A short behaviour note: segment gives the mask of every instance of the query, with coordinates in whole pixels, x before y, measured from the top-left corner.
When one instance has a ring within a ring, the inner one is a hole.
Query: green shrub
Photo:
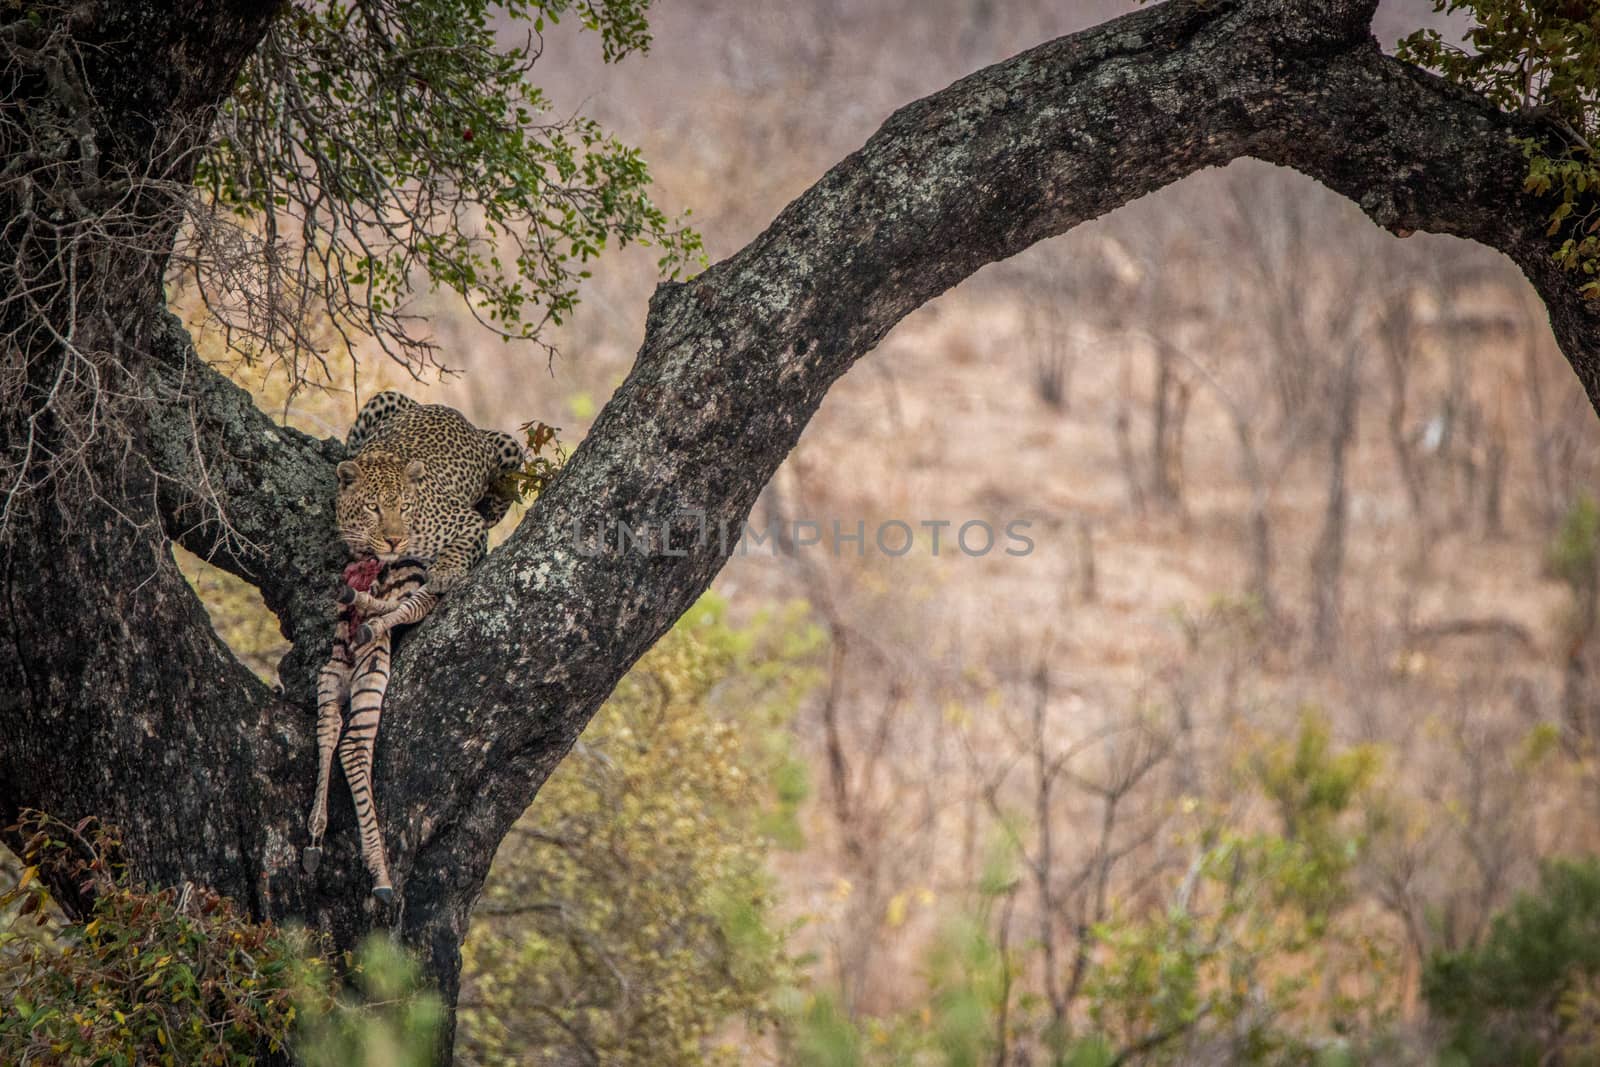
[[[1449,1028],[1448,1049],[1455,1062],[1477,1065],[1600,1064],[1600,860],[1592,857],[1574,861],[1554,861],[1543,866],[1537,890],[1521,895],[1495,919],[1484,943],[1466,950],[1437,952],[1426,962],[1422,991],[1432,1013]]]
[[[230,902],[208,891],[148,890],[134,885],[115,867],[116,835],[87,821],[71,827],[34,812],[11,831],[25,839],[23,877],[0,901],[12,916],[0,939],[0,1055],[0,1063],[77,1063],[127,1067],[137,1064],[243,1064],[290,1043],[300,993],[328,996],[333,986],[314,939],[302,933],[247,921]],[[87,885],[94,894],[93,910],[81,921],[64,921],[56,913],[44,876]]]
[[[254,1064],[264,1054],[286,1051],[307,1067],[422,1067],[431,1062],[444,1012],[437,994],[420,990],[416,966],[402,951],[376,936],[351,959],[341,960],[349,981],[335,977],[324,940],[301,929],[249,921],[231,902],[204,888],[150,890],[133,882],[115,860],[120,848],[115,831],[85,820],[73,827],[33,811],[9,831],[24,841],[22,875],[0,900],[0,1062],[122,1067]],[[61,915],[46,884],[65,881],[92,895],[91,911],[79,921]]]

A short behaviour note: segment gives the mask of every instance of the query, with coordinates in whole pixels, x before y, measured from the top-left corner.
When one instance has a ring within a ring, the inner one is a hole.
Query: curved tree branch
[[[336,532],[333,507],[336,490],[334,466],[347,456],[341,441],[319,440],[277,423],[256,407],[249,394],[201,360],[177,318],[163,311],[151,339],[147,383],[150,394],[149,459],[161,479],[158,500],[166,533],[183,547],[255,585],[294,647],[279,668],[285,691],[301,705],[312,701],[314,674],[328,652],[331,629],[331,606],[347,556]]]

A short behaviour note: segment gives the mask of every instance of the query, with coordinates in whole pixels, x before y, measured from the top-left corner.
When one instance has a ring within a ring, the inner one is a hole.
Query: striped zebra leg
[[[403,601],[403,596],[392,599],[357,590],[347,585],[342,587],[337,599],[340,605],[353,607],[361,616],[387,614],[400,608]]]
[[[406,593],[399,600],[396,607],[385,614],[370,617],[358,630],[355,637],[357,648],[364,648],[387,637],[395,627],[415,623],[426,617],[437,604],[438,597],[425,586]]]
[[[313,873],[319,866],[322,855],[322,842],[327,823],[327,800],[332,764],[342,727],[342,706],[348,695],[352,666],[347,623],[341,619],[336,628],[332,654],[318,675],[318,722],[317,727],[318,775],[308,822],[310,842],[302,853],[302,867],[308,873]]]
[[[363,859],[373,877],[373,896],[385,904],[393,899],[382,835],[377,815],[371,775],[375,741],[381,715],[383,698],[389,679],[390,650],[386,640],[362,654],[351,681],[351,713],[344,735],[338,745],[338,755],[351,791],[360,831]]]

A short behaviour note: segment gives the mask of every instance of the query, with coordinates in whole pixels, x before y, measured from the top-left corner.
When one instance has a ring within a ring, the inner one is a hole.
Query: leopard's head
[[[374,557],[387,563],[403,556],[411,543],[412,527],[418,505],[419,490],[427,472],[421,460],[405,461],[389,453],[376,452],[361,455],[353,460],[340,463],[337,470],[340,485],[336,503],[336,516],[341,535],[355,558]]]

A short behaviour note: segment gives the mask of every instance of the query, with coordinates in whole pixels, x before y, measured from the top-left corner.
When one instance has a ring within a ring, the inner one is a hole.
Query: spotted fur
[[[449,591],[486,552],[488,529],[505,517],[511,500],[493,491],[497,480],[523,464],[523,451],[511,434],[478,430],[457,411],[441,405],[420,405],[399,393],[381,392],[363,407],[347,439],[355,457],[339,465],[340,490],[336,503],[337,522],[354,558],[373,556],[384,562],[406,554],[429,562],[429,585],[436,594]]]

